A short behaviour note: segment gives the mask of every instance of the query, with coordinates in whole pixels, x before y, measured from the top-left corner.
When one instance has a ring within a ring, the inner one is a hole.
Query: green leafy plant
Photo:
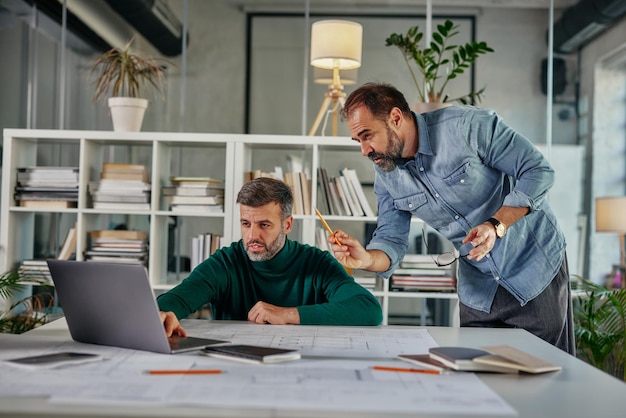
[[[457,101],[464,104],[480,101],[486,87],[484,87],[477,91],[472,91],[465,95],[451,99],[444,92],[448,82],[464,72],[480,55],[495,51],[484,42],[473,41],[462,45],[451,44],[451,39],[458,34],[458,25],[447,19],[443,24],[437,25],[437,30],[432,33],[432,40],[427,48],[421,48],[420,43],[424,35],[417,26],[411,27],[406,34],[393,33],[386,40],[386,46],[395,46],[401,51],[418,92],[418,97],[421,102],[446,102]],[[413,67],[416,67],[422,79],[420,81]]]
[[[37,327],[46,323],[48,319],[46,311],[53,303],[52,294],[40,293],[23,298],[12,303],[6,311],[0,311],[0,333],[10,333],[19,334]],[[11,270],[4,273],[0,274],[0,302],[4,301],[9,301],[16,295],[23,290],[25,286],[23,282],[25,278],[21,276],[17,270]],[[34,280],[39,284],[47,284],[40,280]],[[30,277],[28,281],[33,281]]]
[[[98,72],[95,82],[95,91],[92,99],[96,101],[107,97],[125,97],[144,98],[145,92],[149,87],[163,99],[163,89],[165,82],[165,68],[159,61],[167,61],[142,57],[131,52],[132,39],[122,48],[113,48],[101,55],[94,61],[89,74],[93,77],[94,72]]]
[[[577,356],[592,365],[626,382],[626,288],[610,289],[586,280],[578,278],[585,295],[574,298],[574,316]]]

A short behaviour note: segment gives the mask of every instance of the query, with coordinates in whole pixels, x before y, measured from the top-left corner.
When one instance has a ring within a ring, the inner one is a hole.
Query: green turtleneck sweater
[[[357,284],[340,263],[329,253],[314,247],[287,239],[284,248],[271,260],[258,262],[250,261],[241,240],[217,251],[192,271],[190,275],[177,286],[156,299],[161,311],[173,311],[179,319],[187,316],[207,303],[211,305],[213,318],[227,320],[247,320],[248,311],[259,301],[283,307],[297,307],[302,325],[379,325],[383,319],[380,303],[368,290]]]

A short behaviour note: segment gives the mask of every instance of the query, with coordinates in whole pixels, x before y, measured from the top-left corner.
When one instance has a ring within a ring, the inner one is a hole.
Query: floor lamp
[[[343,107],[346,98],[340,78],[340,70],[346,70],[359,68],[361,64],[362,40],[362,26],[355,22],[339,20],[324,20],[313,23],[311,31],[311,65],[318,68],[332,70],[332,80],[316,118],[308,135],[314,135],[329,107],[333,114],[333,136],[337,136],[337,129],[339,106]]]
[[[596,206],[596,215],[595,219],[597,232],[610,232],[619,234],[620,254],[619,268],[621,273],[626,265],[626,253],[624,240],[626,233],[626,196],[621,197],[606,197],[596,198],[595,202]],[[626,283],[624,277],[621,277],[622,287]]]

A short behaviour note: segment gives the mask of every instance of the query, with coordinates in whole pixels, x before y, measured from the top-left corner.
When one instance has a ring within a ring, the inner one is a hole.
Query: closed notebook
[[[504,367],[495,365],[476,362],[475,358],[492,354],[487,351],[481,349],[466,347],[450,346],[448,347],[433,347],[429,349],[429,353],[430,357],[440,362],[454,370],[463,371],[493,372],[506,373],[516,373],[519,371],[508,367]]]
[[[497,346],[491,346],[481,347],[492,354],[479,357],[474,360],[479,363],[492,365],[509,368],[528,373],[536,374],[562,370],[561,366],[558,366],[510,346],[506,345],[501,345]]]
[[[202,350],[201,354],[214,357],[259,364],[268,363],[276,363],[300,359],[301,355],[297,350],[266,347],[250,345],[226,345],[218,347],[207,347]]]
[[[417,365],[425,369],[443,371],[451,368],[433,358],[428,354],[398,354],[398,359]]]

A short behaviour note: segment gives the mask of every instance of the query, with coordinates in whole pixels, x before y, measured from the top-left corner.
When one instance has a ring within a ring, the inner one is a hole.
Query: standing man
[[[240,208],[241,231],[243,239],[217,251],[193,270],[183,282],[157,299],[167,335],[187,336],[179,321],[206,304],[211,304],[213,319],[246,320],[262,324],[345,325],[379,325],[382,320],[381,306],[372,293],[358,284],[331,254],[314,247],[289,240],[286,235],[292,230],[293,222],[292,212],[293,198],[289,187],[281,181],[270,178],[258,178],[242,186],[237,198]]]
[[[457,249],[468,242],[471,250],[460,257],[458,271],[458,290],[461,326],[523,328],[569,353],[575,353],[571,299],[564,236],[545,197],[554,180],[554,170],[529,140],[506,125],[495,112],[470,106],[448,107],[419,115],[411,111],[402,93],[390,85],[369,83],[355,90],[346,101],[342,116],[347,121],[353,140],[360,143],[362,155],[374,161],[376,174],[374,188],[378,203],[378,225],[366,249],[354,238],[341,231],[334,232],[342,245],[338,245],[329,237],[335,257],[345,266],[377,272],[388,279],[406,253],[411,216],[420,218],[452,242]]]

